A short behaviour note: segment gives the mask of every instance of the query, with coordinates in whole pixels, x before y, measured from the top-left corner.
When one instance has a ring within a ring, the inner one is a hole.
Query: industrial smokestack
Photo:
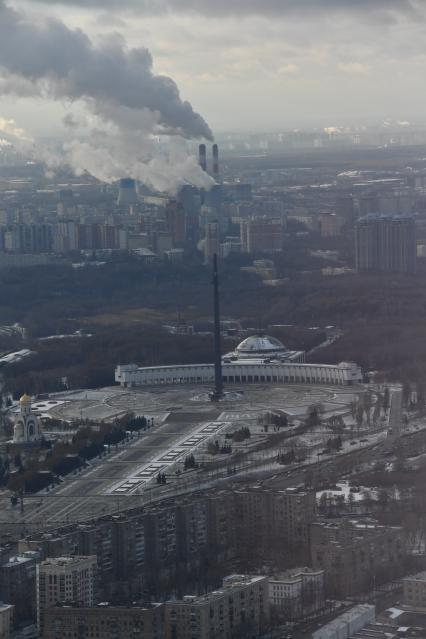
[[[223,385],[222,368],[221,345],[220,307],[219,298],[219,283],[218,270],[217,255],[215,252],[213,259],[213,278],[214,300],[214,334],[215,376],[215,387],[210,396],[212,401],[218,401],[223,398]]]
[[[206,145],[204,144],[200,144],[199,147],[199,164],[203,171],[207,172],[207,160]]]
[[[212,148],[213,154],[213,177],[217,180],[218,180],[220,171],[219,166],[219,149],[217,144],[214,144]]]

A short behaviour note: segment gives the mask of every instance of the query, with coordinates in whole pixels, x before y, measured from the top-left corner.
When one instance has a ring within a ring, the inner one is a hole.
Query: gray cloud
[[[11,8],[0,0],[0,70],[4,70],[1,91],[40,95],[47,95],[56,99],[85,100],[95,113],[102,114],[108,107],[110,113],[118,112],[120,107],[133,111],[135,118],[146,110],[154,112],[157,118],[157,128],[192,138],[212,138],[211,130],[201,116],[195,112],[189,103],[181,99],[177,85],[169,77],[154,75],[150,51],[144,48],[128,49],[119,37],[106,38],[99,44],[95,44],[83,31],[70,29],[60,21],[49,19],[36,24],[21,13]]]
[[[104,9],[122,8],[126,7],[144,13],[153,15],[167,12],[174,13],[188,13],[212,16],[242,16],[246,15],[277,16],[292,13],[304,13],[321,14],[329,11],[338,12],[351,12],[361,14],[371,14],[377,11],[383,12],[388,14],[394,12],[415,13],[420,0],[37,0],[41,3],[53,5],[88,7],[96,7]]]

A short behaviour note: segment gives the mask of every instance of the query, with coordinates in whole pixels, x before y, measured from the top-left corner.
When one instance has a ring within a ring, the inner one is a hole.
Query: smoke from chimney
[[[182,145],[177,145],[170,158],[158,142],[158,136],[170,136],[174,139],[212,139],[212,133],[205,121],[180,94],[176,83],[170,78],[154,74],[151,54],[146,48],[129,48],[120,36],[109,35],[96,42],[80,29],[71,29],[58,19],[36,20],[0,0],[0,90],[3,95],[8,93],[28,97],[52,98],[62,103],[79,101],[90,115],[86,129],[78,130],[72,117],[68,116],[67,126],[73,125],[71,140],[64,149],[65,159],[77,173],[87,171],[104,181],[112,181],[127,176],[144,181],[156,188],[174,189],[187,182],[208,188],[206,177],[198,166],[195,158],[190,160]],[[178,154],[180,167],[172,167]],[[51,166],[60,163],[56,158],[51,160]],[[168,171],[172,174],[171,182],[166,181]]]

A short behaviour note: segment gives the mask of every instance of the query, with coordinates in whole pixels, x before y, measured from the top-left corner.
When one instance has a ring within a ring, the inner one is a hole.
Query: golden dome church
[[[31,397],[25,394],[20,399],[20,410],[16,417],[15,421],[13,439],[13,443],[19,444],[34,443],[39,441],[41,437],[40,424],[37,416],[32,411],[32,402]]]

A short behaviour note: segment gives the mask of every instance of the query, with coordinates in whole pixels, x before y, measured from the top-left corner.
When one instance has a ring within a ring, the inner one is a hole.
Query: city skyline
[[[426,91],[421,80],[425,64],[426,0],[0,0],[0,511],[0,639],[426,639],[426,337]]]

